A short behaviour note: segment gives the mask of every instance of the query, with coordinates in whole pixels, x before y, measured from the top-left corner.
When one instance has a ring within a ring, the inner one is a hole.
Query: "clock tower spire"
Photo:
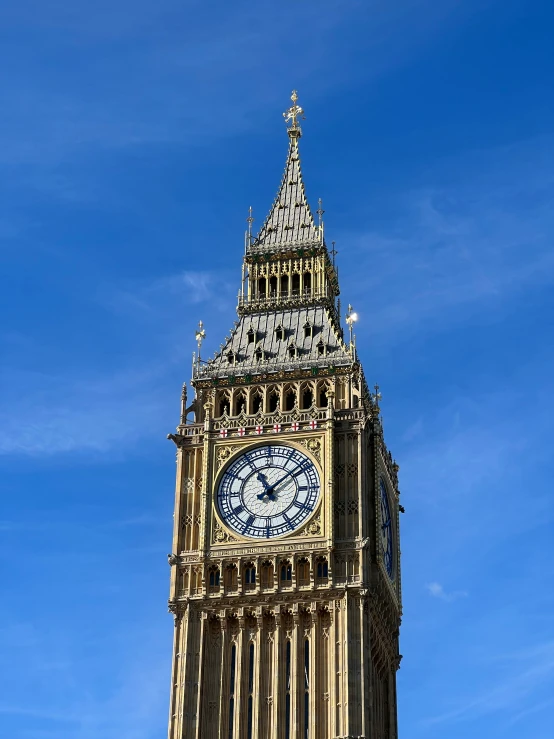
[[[395,674],[399,665],[398,638],[401,610],[397,467],[385,445],[379,415],[379,393],[370,394],[356,351],[352,328],[357,316],[350,307],[346,318],[350,339],[346,342],[340,320],[338,277],[324,240],[321,200],[315,221],[307,199],[300,164],[299,142],[304,114],[293,91],[291,107],[284,113],[290,143],[284,173],[276,198],[256,237],[252,236],[250,211],[237,322],[218,352],[208,360],[193,362],[194,401],[181,412],[181,422],[172,438],[177,448],[177,475],[169,605],[175,619],[169,739],[393,739],[397,738]],[[199,346],[205,334],[201,323],[196,336]]]

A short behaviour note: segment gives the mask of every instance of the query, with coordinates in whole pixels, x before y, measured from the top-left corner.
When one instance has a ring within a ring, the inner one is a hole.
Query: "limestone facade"
[[[300,128],[296,117],[288,131],[290,146],[281,188],[257,239],[248,235],[237,321],[215,357],[194,367],[194,399],[189,406],[184,387],[178,431],[170,436],[176,445],[177,471],[169,605],[175,624],[168,739],[393,739],[397,738],[396,675],[400,660],[398,639],[401,614],[398,469],[385,445],[379,411],[379,395],[368,390],[353,338],[346,344],[339,317],[338,278],[324,240],[322,218],[316,226],[305,197],[298,150]],[[261,540],[241,536],[227,525],[216,504],[216,491],[227,466],[245,450],[276,443],[303,451],[318,471],[321,486],[317,504],[301,527],[287,535]]]

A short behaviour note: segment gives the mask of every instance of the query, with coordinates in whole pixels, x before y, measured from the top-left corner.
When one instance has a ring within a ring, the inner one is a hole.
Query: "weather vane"
[[[198,328],[195,333],[195,338],[197,342],[198,348],[198,362],[200,362],[200,352],[202,343],[206,336],[206,333],[203,327],[203,323],[200,319],[198,326]]]
[[[295,129],[298,128],[298,118],[305,120],[304,111],[297,103],[298,98],[297,91],[293,90],[291,98],[293,104],[288,110],[283,113],[284,118],[287,123],[290,121],[292,122],[291,129]]]

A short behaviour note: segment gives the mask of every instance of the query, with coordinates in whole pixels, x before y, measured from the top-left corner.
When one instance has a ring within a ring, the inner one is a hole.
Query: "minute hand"
[[[300,469],[302,469],[302,465],[300,465],[295,468],[295,470],[287,472],[284,476],[270,486],[270,490],[272,490],[272,491],[282,482],[289,476],[294,476],[295,472]]]

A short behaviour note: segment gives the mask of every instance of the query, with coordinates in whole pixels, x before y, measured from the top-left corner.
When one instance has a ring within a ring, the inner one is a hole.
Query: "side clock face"
[[[380,500],[381,522],[381,542],[383,558],[388,575],[392,580],[393,574],[393,552],[392,525],[388,495],[385,482],[381,478],[380,483]]]
[[[315,509],[320,494],[320,482],[318,473],[312,461],[306,455],[291,447],[280,445],[267,445],[254,448],[241,454],[224,472],[217,491],[217,505],[219,513],[227,526],[242,536],[254,539],[267,539],[288,534],[298,529]]]

